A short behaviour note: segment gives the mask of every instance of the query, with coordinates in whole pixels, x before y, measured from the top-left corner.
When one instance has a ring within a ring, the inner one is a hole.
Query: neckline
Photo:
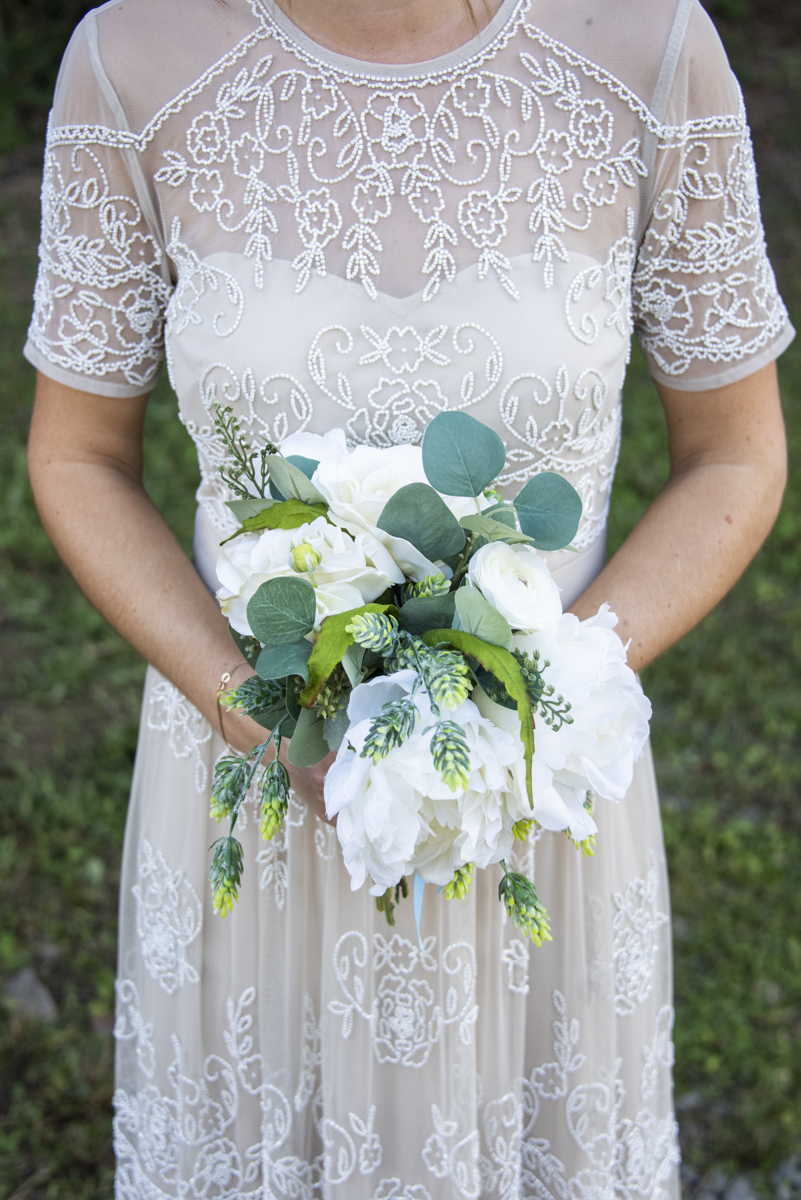
[[[408,63],[379,63],[355,58],[338,53],[313,40],[292,21],[274,0],[256,0],[259,5],[296,51],[300,51],[303,56],[349,76],[369,80],[429,80],[441,76],[479,56],[483,57],[496,40],[506,33],[516,12],[525,10],[531,0],[504,0],[490,22],[475,36],[446,54],[435,58]]]

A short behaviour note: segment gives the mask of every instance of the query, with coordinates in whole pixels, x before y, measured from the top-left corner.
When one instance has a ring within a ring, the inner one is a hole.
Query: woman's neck
[[[276,0],[279,6],[301,30],[317,43],[337,53],[358,59],[380,63],[405,63],[425,61],[446,54],[464,44],[486,25],[500,6],[502,0],[472,0],[471,8],[464,0]]]

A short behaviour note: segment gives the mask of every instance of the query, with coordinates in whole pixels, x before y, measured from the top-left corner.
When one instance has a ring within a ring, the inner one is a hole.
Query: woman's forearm
[[[786,455],[783,425],[773,365],[747,379],[711,393],[677,393],[660,387],[668,423],[673,468],[669,481],[606,567],[570,610],[584,619],[594,614],[605,601],[621,618],[617,630],[624,642],[631,640],[628,663],[638,671],[693,628],[716,605],[738,579],[770,531],[778,513],[786,476]]]

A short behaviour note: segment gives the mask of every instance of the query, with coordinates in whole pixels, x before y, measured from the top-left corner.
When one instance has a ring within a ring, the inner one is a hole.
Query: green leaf
[[[271,507],[276,502],[270,498],[253,497],[251,498],[226,501],[226,505],[239,522],[243,522],[247,519],[257,515]]]
[[[267,455],[266,460],[270,473],[271,490],[273,486],[287,499],[296,499],[311,504],[325,503],[325,499],[298,466],[280,455]]]
[[[321,761],[330,753],[329,746],[324,735],[324,720],[313,711],[301,708],[295,730],[290,741],[287,756],[289,763],[301,767],[312,766]]]
[[[582,513],[582,502],[577,492],[565,478],[555,473],[547,472],[535,476],[527,482],[514,501],[519,517],[521,529],[531,538],[538,549],[546,551],[558,550],[568,545],[576,534]]]
[[[320,461],[303,456],[297,455],[289,455],[286,460],[295,466],[310,480]]]
[[[355,641],[353,635],[347,632],[346,626],[350,624],[355,616],[366,613],[388,613],[398,619],[398,609],[393,605],[372,603],[341,613],[332,615],[325,618],[315,639],[314,647],[308,663],[309,681],[300,698],[302,705],[308,709],[313,704],[320,690],[334,669],[342,660],[347,650]]]
[[[516,527],[511,528],[505,523],[483,514],[473,514],[461,518],[461,525],[476,536],[485,538],[485,542],[503,541],[509,544],[531,543],[532,540],[523,533],[519,532]]]
[[[280,646],[300,640],[313,629],[316,615],[316,606],[314,588],[308,580],[297,577],[280,576],[266,581],[260,585],[247,605],[247,620],[254,634],[264,646]]]
[[[439,560],[459,552],[465,544],[465,532],[437,492],[427,484],[416,482],[400,488],[386,503],[377,522],[378,527],[392,536],[407,540],[432,562]]]
[[[229,625],[229,631],[233,640],[245,659],[251,667],[254,667],[259,655],[261,649],[256,639],[240,634]]]
[[[494,645],[501,646],[508,650],[512,648],[513,643],[511,627],[508,622],[481,594],[475,587],[466,586],[459,589],[454,593],[456,610],[463,630]]]
[[[424,471],[429,481],[436,490],[447,495],[477,497],[491,484],[506,464],[506,452],[503,442],[497,434],[481,422],[463,412],[442,412],[427,426],[422,445]]]
[[[289,675],[298,675],[308,682],[308,660],[312,651],[312,643],[304,639],[282,645],[265,647],[261,652],[255,665],[256,672],[264,679],[282,679]]]
[[[502,647],[491,645],[464,631],[439,629],[427,632],[422,639],[426,644],[433,647],[440,643],[449,644],[467,656],[474,658],[504,684],[511,698],[516,702],[526,763],[526,785],[530,803],[533,809],[533,791],[531,769],[534,750],[534,731],[532,710],[519,664],[512,654]]]
[[[452,623],[455,611],[455,593],[450,592],[443,595],[427,597],[412,597],[399,609],[399,620],[402,628],[415,635],[420,636],[429,629],[448,626]]]
[[[264,509],[258,513],[243,520],[241,527],[221,543],[222,545],[243,533],[253,532],[265,529],[295,529],[320,517],[327,515],[328,507],[324,504],[308,504],[295,499],[271,502],[271,507]]]
[[[514,508],[511,504],[501,503],[489,508],[485,509],[481,512],[483,516],[491,517],[494,521],[505,524],[512,530],[517,530],[517,523],[516,514]]]

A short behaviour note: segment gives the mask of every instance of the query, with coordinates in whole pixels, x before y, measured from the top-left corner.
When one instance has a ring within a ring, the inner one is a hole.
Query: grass
[[[0,652],[0,982],[31,964],[58,1001],[59,1019],[51,1024],[21,1021],[10,1009],[0,1009],[0,1200],[105,1200],[111,1193],[111,1019],[120,844],[136,736],[143,664],[88,605],[55,557],[33,509],[23,458],[34,374],[20,358],[35,264],[36,175],[27,170],[0,182]],[[675,916],[677,1093],[689,1193],[713,1176],[747,1173],[766,1196],[776,1194],[772,1170],[801,1150],[801,819],[796,798],[801,794],[801,413],[801,347],[793,346],[780,363],[791,448],[791,481],[778,525],[747,573],[712,616],[646,672],[644,683],[655,705],[654,746],[661,789]],[[792,44],[749,65],[748,85],[766,112],[759,131],[769,224],[776,231],[783,290],[801,319],[801,243],[794,226],[791,121],[771,100],[796,78]],[[635,353],[626,387],[624,446],[613,495],[609,545],[618,545],[665,480],[667,467],[663,419],[640,354]],[[168,388],[161,384],[150,407],[147,428],[147,486],[186,546],[190,540],[196,466]]]

